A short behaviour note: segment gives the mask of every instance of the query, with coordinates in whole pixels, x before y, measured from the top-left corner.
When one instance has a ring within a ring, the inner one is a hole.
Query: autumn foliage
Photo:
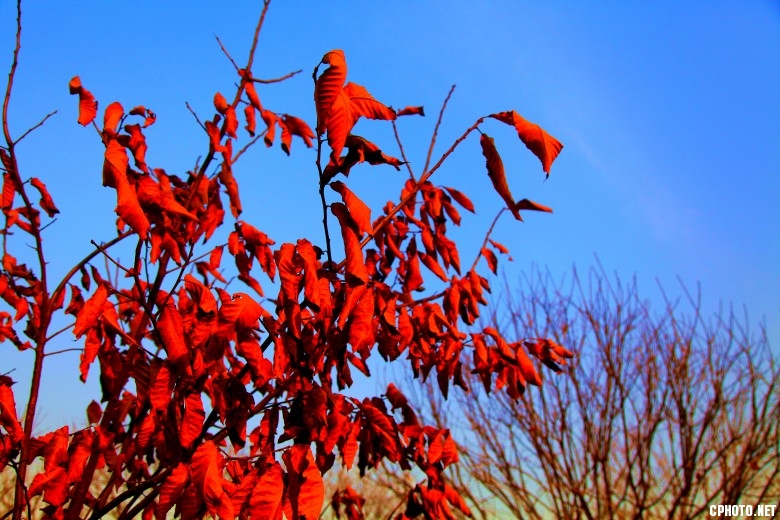
[[[464,501],[442,478],[443,469],[459,460],[457,446],[449,430],[422,424],[401,392],[391,383],[383,395],[359,400],[348,393],[355,371],[369,375],[369,358],[407,359],[416,378],[434,376],[445,397],[453,385],[468,390],[462,360],[467,354],[486,389],[518,397],[528,384],[541,384],[533,357],[556,370],[573,354],[550,339],[535,338],[508,343],[494,328],[473,329],[490,286],[484,267],[494,272],[504,247],[487,236],[472,265],[461,264],[461,251],[447,234],[448,226],[461,224],[460,210],[474,212],[474,205],[461,190],[432,183],[432,177],[456,147],[477,131],[489,178],[506,207],[520,221],[522,210],[552,211],[541,204],[513,198],[498,150],[484,131],[489,117],[512,127],[548,173],[562,145],[541,128],[511,110],[479,118],[437,160],[415,175],[408,162],[389,155],[367,138],[350,133],[360,117],[394,123],[398,116],[424,116],[423,107],[391,108],[348,79],[347,59],[341,50],[328,51],[314,69],[315,124],[263,105],[259,88],[268,82],[252,75],[256,35],[245,67],[236,66],[235,91],[214,94],[214,113],[203,120],[203,158],[194,170],[174,173],[146,163],[146,130],[158,117],[150,108],[113,102],[104,105],[75,75],[68,85],[78,107],[76,123],[95,128],[105,148],[102,182],[116,197],[116,236],[93,248],[57,282],[48,275],[43,239],[45,226],[58,210],[43,181],[20,172],[18,142],[8,132],[6,95],[3,116],[5,145],[2,149],[4,237],[21,235],[32,241],[39,262],[33,268],[19,263],[7,248],[3,256],[0,289],[5,308],[0,314],[0,339],[29,352],[34,372],[24,415],[16,413],[20,394],[9,375],[0,376],[0,468],[13,467],[16,477],[13,519],[18,520],[38,506],[46,517],[71,519],[103,516],[163,518],[172,511],[183,517],[317,519],[325,503],[322,475],[336,464],[366,472],[386,459],[405,471],[415,467],[426,475],[398,511],[398,518],[453,518],[453,509],[471,515]],[[233,171],[246,150],[260,139],[269,147],[279,144],[287,155],[297,146],[317,147],[316,171],[323,213],[324,251],[311,238],[267,237],[261,223],[243,222],[239,183]],[[103,398],[86,406],[89,426],[74,432],[67,426],[42,435],[33,435],[38,391],[45,378],[45,358],[53,316],[72,315],[72,332],[81,347],[80,378],[99,377]],[[398,198],[374,213],[347,184],[363,164],[407,170]],[[361,518],[361,497],[350,487],[332,498],[348,518]],[[120,242],[134,245],[133,261],[122,263],[111,252]],[[96,259],[109,261],[123,275],[113,280],[91,264]],[[246,292],[227,290],[226,272],[236,273]],[[97,494],[91,487],[99,471],[109,477]],[[7,89],[13,87],[14,62]],[[34,462],[43,468],[32,476]]]

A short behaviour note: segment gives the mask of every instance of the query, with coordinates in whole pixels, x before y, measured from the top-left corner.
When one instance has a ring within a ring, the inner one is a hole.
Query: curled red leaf
[[[561,143],[538,125],[530,122],[521,117],[515,110],[493,114],[490,116],[504,123],[515,127],[519,137],[529,150],[530,150],[538,157],[542,164],[544,172],[549,176],[551,166],[563,147]]]
[[[79,94],[79,110],[78,123],[85,126],[92,122],[96,116],[97,112],[98,104],[91,92],[84,88],[81,83],[79,76],[74,76],[69,83],[69,90],[71,95]]]

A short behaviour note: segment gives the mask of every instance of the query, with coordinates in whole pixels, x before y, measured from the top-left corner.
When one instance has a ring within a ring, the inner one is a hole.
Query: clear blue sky
[[[502,219],[493,237],[510,248],[516,261],[504,265],[511,280],[535,261],[560,277],[574,266],[588,268],[597,254],[605,268],[627,278],[636,274],[645,297],[658,301],[656,278],[674,294],[678,275],[691,289],[700,281],[707,310],[723,305],[745,306],[753,324],[764,318],[776,353],[780,335],[780,8],[776,2],[543,2],[353,2],[274,1],[262,33],[254,71],[260,77],[277,77],[297,68],[305,71],[285,84],[262,87],[259,92],[266,107],[302,117],[314,127],[311,72],[324,53],[338,47],[346,52],[350,80],[363,85],[378,99],[393,106],[424,105],[428,117],[398,121],[408,155],[419,173],[438,109],[451,84],[458,86],[444,119],[435,158],[478,117],[511,108],[544,127],[566,145],[546,183],[538,163],[510,129],[493,120],[483,125],[503,156],[513,194],[554,207],[554,215],[528,213],[525,224]],[[102,145],[94,131],[76,125],[77,103],[67,90],[68,79],[78,74],[104,107],[118,99],[127,109],[140,103],[157,112],[158,122],[147,131],[148,164],[182,175],[204,151],[207,140],[183,105],[187,100],[203,118],[211,115],[214,92],[230,93],[236,77],[213,38],[218,34],[239,63],[244,62],[259,9],[256,2],[82,2],[30,2],[24,6],[22,50],[11,112],[12,131],[16,136],[54,109],[60,112],[19,146],[23,176],[43,178],[63,213],[45,235],[52,267],[61,275],[90,249],[89,241],[113,237],[115,192],[101,186]],[[306,236],[321,242],[314,154],[295,141],[290,159],[278,149],[257,148],[236,166],[247,220],[280,243]],[[478,215],[463,218],[461,255],[468,264],[501,202],[489,183],[477,136],[471,136],[432,181],[464,190],[476,202]],[[57,384],[44,389],[41,405],[46,422],[83,421],[83,409],[96,392],[96,366],[87,386],[79,384],[77,352],[49,359]],[[388,167],[354,169],[348,185],[377,211],[389,198],[396,198],[405,176]],[[4,72],[10,63],[15,14],[11,1],[0,2],[0,63]],[[398,153],[388,124],[362,121],[355,130],[393,154]],[[15,367],[16,392],[22,392],[32,357],[2,354],[0,374]],[[58,348],[76,347],[71,335],[62,335]]]

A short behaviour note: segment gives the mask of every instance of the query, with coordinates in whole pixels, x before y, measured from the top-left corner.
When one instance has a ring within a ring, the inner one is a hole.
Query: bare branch
[[[26,131],[18,138],[16,140],[13,144],[17,144],[20,142],[29,134],[33,131],[40,127],[51,117],[57,113],[56,109],[45,116],[42,120],[32,127]]]

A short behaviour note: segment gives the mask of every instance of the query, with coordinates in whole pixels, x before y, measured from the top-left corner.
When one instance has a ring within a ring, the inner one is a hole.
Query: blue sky
[[[304,72],[286,83],[260,87],[259,94],[267,108],[300,116],[314,126],[311,71],[325,52],[338,47],[346,52],[350,80],[365,86],[378,99],[392,106],[424,105],[429,116],[398,121],[411,163],[420,172],[439,107],[452,83],[458,86],[445,114],[434,158],[480,116],[511,109],[542,125],[565,145],[546,183],[538,161],[521,145],[512,130],[493,120],[482,125],[502,153],[513,195],[554,207],[555,214],[529,214],[523,224],[504,216],[493,237],[510,248],[515,262],[503,264],[511,281],[534,263],[549,267],[555,277],[594,265],[596,254],[606,269],[626,278],[636,274],[644,296],[658,302],[657,280],[674,295],[678,277],[693,290],[700,281],[705,309],[716,310],[720,304],[746,308],[753,324],[765,319],[775,353],[780,339],[780,87],[780,8],[773,2],[544,2],[344,2],[326,3],[275,0],[264,26],[254,68],[257,77],[276,77],[301,68]],[[230,93],[236,77],[213,37],[218,35],[239,63],[244,62],[259,9],[256,2],[185,2],[84,2],[78,4],[28,2],[23,11],[23,44],[11,112],[11,130],[16,136],[54,109],[60,112],[19,146],[23,177],[37,176],[46,182],[62,213],[45,236],[53,271],[62,274],[89,251],[89,240],[107,240],[114,235],[114,192],[101,186],[102,146],[94,130],[76,125],[77,105],[66,86],[76,74],[104,107],[116,99],[127,108],[142,104],[157,112],[158,122],[146,132],[149,164],[179,175],[192,168],[208,142],[183,105],[187,100],[202,117],[210,117],[214,92]],[[246,219],[280,243],[306,236],[322,242],[313,152],[295,140],[289,159],[277,148],[257,148],[236,165]],[[431,180],[464,191],[476,202],[477,216],[467,216],[455,235],[461,242],[461,256],[469,265],[501,201],[488,181],[477,135],[472,135]],[[44,389],[41,405],[46,422],[83,421],[83,408],[96,393],[96,376],[83,386],[78,381],[78,353],[49,358],[56,384]],[[354,169],[347,184],[377,212],[387,200],[396,198],[405,177],[388,167]],[[0,3],[0,54],[3,70],[11,63],[15,9],[9,1]],[[390,126],[367,120],[354,129],[392,154],[398,154]],[[20,394],[32,359],[30,353],[0,357],[0,374],[14,368]],[[67,334],[56,348],[77,346]],[[78,407],[62,406],[63,394]]]

